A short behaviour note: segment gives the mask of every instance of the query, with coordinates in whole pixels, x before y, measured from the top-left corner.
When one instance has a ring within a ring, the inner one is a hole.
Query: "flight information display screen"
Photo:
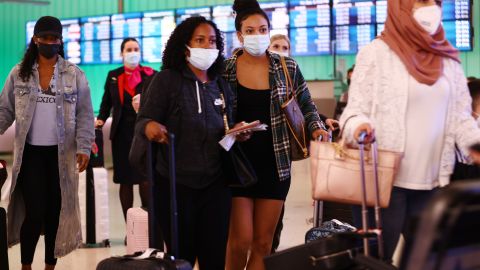
[[[236,31],[235,26],[235,18],[233,15],[233,10],[231,5],[219,5],[221,6],[216,6],[212,8],[212,12],[213,20],[221,32],[232,32]]]
[[[329,0],[291,0],[290,3],[289,13],[290,27],[294,28],[301,27],[328,26],[331,24],[330,8],[329,4]]]
[[[193,8],[177,9],[176,12],[176,21],[177,25],[179,24],[186,19],[195,16],[202,16],[209,20],[211,20],[211,8],[209,7],[204,7],[200,8]]]
[[[293,28],[290,30],[291,50],[291,54],[294,56],[324,55],[331,53],[330,27],[310,27],[308,28]]]
[[[97,17],[84,17],[80,19],[81,25],[81,39],[85,41],[98,40],[106,40],[110,39],[110,16],[101,16]]]
[[[111,60],[110,55],[110,40],[101,40],[97,41],[87,41],[81,42],[81,64],[101,64],[110,63]]]
[[[453,21],[444,21],[443,26],[446,34],[446,38],[449,40],[452,45],[461,51],[468,51],[472,50],[471,27],[469,20],[457,20]]]
[[[62,19],[65,59],[78,64],[120,63],[119,45],[124,38],[134,37],[141,43],[142,53],[142,61],[154,63],[161,62],[163,51],[171,34],[179,23],[192,16],[201,16],[214,21],[224,36],[226,58],[231,55],[232,50],[241,46],[236,34],[234,13],[230,4],[207,7],[183,8],[166,10],[95,16],[67,19]],[[333,52],[341,54],[354,54],[383,31],[387,17],[388,0],[272,0],[275,2],[261,2],[260,5],[269,18],[271,26],[270,35],[281,34],[288,35],[291,40],[292,56],[306,56],[330,54]],[[442,0],[442,22],[446,33],[446,37],[452,45],[462,51],[471,51],[473,47],[472,0]],[[36,21],[26,21],[26,45],[30,43]]]
[[[164,49],[169,37],[167,36],[163,36],[165,37],[147,37],[143,38],[142,43],[143,60],[144,62],[153,63],[158,63],[162,61],[162,57]]]
[[[117,14],[111,16],[111,27],[112,39],[123,39],[129,37],[140,37],[142,34],[142,13],[130,13],[128,14]]]
[[[175,20],[175,13],[172,9],[167,11],[151,12],[147,12],[143,13],[142,26],[143,37],[162,36],[170,36],[171,32],[175,29],[176,25]]]
[[[271,28],[274,29],[288,29],[289,27],[289,17],[287,5],[287,2],[270,2],[268,3],[260,3],[260,6],[265,12],[269,18],[271,24]]]
[[[367,24],[371,24],[376,22],[376,7],[373,1],[339,1],[334,3],[332,12],[333,14],[333,21],[334,25],[346,25]]]
[[[443,0],[442,2],[443,16],[443,20],[469,20],[471,17],[471,11],[470,0]]]

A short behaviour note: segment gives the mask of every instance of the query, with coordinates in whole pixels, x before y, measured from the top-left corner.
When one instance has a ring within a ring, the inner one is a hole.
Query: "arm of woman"
[[[99,120],[103,121],[103,123],[107,120],[111,113],[112,103],[110,89],[110,80],[111,82],[113,76],[111,71],[109,72],[107,76],[106,81],[104,87],[104,91],[100,107],[100,109],[99,113],[97,117],[97,121]]]
[[[166,71],[155,74],[148,88],[142,94],[140,109],[138,113],[135,129],[137,134],[141,134],[146,136],[151,140],[156,140],[160,142],[166,142],[167,137],[166,134],[167,130],[163,124],[166,120],[171,97],[168,76],[169,71]]]
[[[3,134],[12,124],[15,119],[15,108],[14,85],[14,77],[17,72],[17,68],[15,66],[12,70],[8,76],[5,84],[0,95],[0,134]]]
[[[77,68],[77,72],[76,76],[77,82],[77,89],[78,93],[76,109],[76,131],[77,153],[81,153],[85,154],[89,156],[91,151],[92,144],[95,138],[94,125],[93,127],[94,117],[91,98],[89,85],[87,80],[85,74]]]
[[[373,130],[371,120],[369,119],[372,106],[373,106],[373,87],[375,79],[375,48],[369,45],[361,50],[357,56],[356,61],[355,70],[352,76],[352,81],[349,90],[349,101],[340,118],[340,127],[343,128],[343,136],[347,141],[349,143],[354,144],[359,133],[359,129],[366,131],[373,136]]]
[[[468,90],[467,82],[462,67],[457,63],[455,75],[456,89],[455,89],[457,97],[455,105],[455,115],[454,119],[455,131],[455,141],[463,153],[469,153],[469,147],[476,143],[480,143],[480,130],[478,125],[472,115],[472,100]]]
[[[297,63],[292,59],[292,63],[287,62],[287,68],[289,64],[290,64],[295,66],[294,70],[293,83],[298,104],[304,116],[306,125],[307,125],[308,129],[312,135],[312,138],[316,139],[320,135],[324,135],[325,139],[328,133],[324,132],[327,129],[324,122],[321,119],[318,112],[316,107],[312,99],[306,83],[302,73]]]

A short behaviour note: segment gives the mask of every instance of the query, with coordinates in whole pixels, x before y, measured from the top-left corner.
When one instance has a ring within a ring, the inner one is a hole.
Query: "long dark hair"
[[[241,31],[241,28],[242,22],[252,15],[258,14],[262,16],[266,19],[269,29],[271,26],[270,21],[266,13],[261,8],[257,0],[235,0],[233,5],[233,9],[236,15],[235,18],[235,27],[237,31]]]
[[[161,70],[170,69],[174,69],[180,71],[184,69],[187,65],[186,57],[185,53],[187,49],[186,47],[190,41],[196,28],[202,24],[209,24],[214,28],[216,37],[216,46],[219,51],[219,56],[213,64],[208,70],[209,77],[214,77],[223,73],[224,61],[223,53],[224,49],[224,44],[222,35],[216,24],[200,16],[195,17],[190,17],[178,25],[172,33],[167,43],[163,53]]]
[[[32,38],[26,51],[20,64],[19,76],[24,82],[28,81],[28,80],[33,73],[32,69],[34,64],[37,59],[38,55],[38,48],[34,41],[32,36]],[[58,54],[64,58],[64,49],[63,42],[62,40],[59,50]]]

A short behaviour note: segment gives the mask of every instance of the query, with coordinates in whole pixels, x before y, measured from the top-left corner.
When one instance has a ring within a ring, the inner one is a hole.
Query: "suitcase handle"
[[[372,151],[371,151],[373,163],[374,178],[375,196],[375,204],[374,208],[375,212],[375,226],[376,226],[374,231],[377,236],[378,253],[378,257],[383,260],[384,254],[383,240],[382,233],[382,225],[381,218],[379,193],[378,180],[378,147],[375,138],[371,143],[372,147]],[[365,140],[367,136],[367,132],[360,132],[358,141],[360,153],[360,161],[362,188],[362,225],[363,233],[368,233],[369,231],[368,219],[367,196],[366,182],[365,163]],[[364,253],[368,257],[370,253],[368,242],[368,237],[363,239]]]

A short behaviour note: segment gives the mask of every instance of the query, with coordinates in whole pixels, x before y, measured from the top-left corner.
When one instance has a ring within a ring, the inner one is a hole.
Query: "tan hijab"
[[[441,25],[435,34],[431,35],[422,28],[414,19],[412,10],[416,0],[388,0],[388,14],[384,30],[380,37],[400,58],[405,65],[408,71],[418,82],[430,85],[433,85],[443,73],[443,58],[448,57],[460,63],[458,51],[447,41],[443,27]]]

